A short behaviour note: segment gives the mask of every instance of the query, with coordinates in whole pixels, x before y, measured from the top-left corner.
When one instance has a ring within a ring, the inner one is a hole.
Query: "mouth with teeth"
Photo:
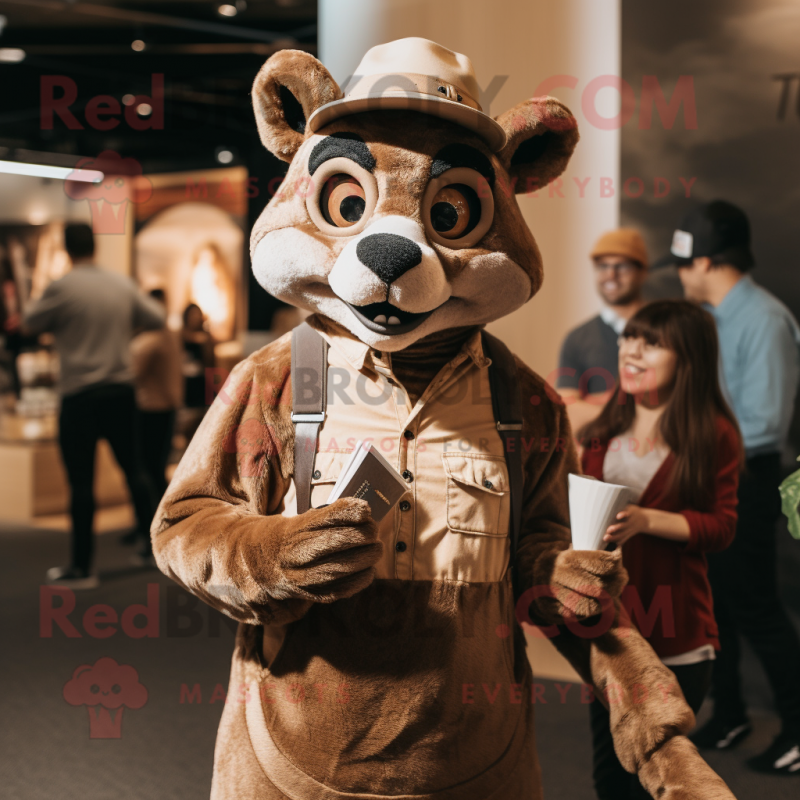
[[[388,302],[379,302],[361,306],[355,306],[349,303],[347,305],[359,321],[367,328],[373,332],[385,335],[398,335],[412,331],[428,318],[435,310],[419,313],[410,312],[400,309]]]
[[[631,363],[626,361],[622,370],[627,374],[634,376],[640,375],[646,371],[645,368],[639,366]]]

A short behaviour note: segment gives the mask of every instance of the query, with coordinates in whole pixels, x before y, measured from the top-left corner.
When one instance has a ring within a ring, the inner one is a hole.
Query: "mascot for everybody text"
[[[229,693],[218,736],[211,797],[221,800],[533,800],[542,796],[535,744],[531,672],[515,610],[549,631],[554,643],[601,696],[609,693],[614,745],[624,766],[639,777],[654,798],[731,800],[732,795],[684,736],[694,719],[670,673],[626,620],[617,600],[626,579],[618,554],[570,550],[566,475],[579,469],[564,408],[550,397],[542,380],[481,329],[534,297],[542,282],[542,259],[513,195],[548,183],[563,171],[578,139],[575,119],[553,98],[530,98],[493,120],[479,109],[477,83],[469,59],[424,39],[405,39],[370,49],[343,92],[320,62],[302,51],[281,51],[268,60],[256,78],[252,97],[264,146],[290,164],[282,189],[268,204],[251,232],[253,270],[266,291],[313,314],[306,324],[239,363],[204,420],[181,463],[153,524],[153,546],[160,569],[207,602],[240,622]],[[377,525],[363,499],[326,500],[356,439],[371,439],[409,483],[402,501]]]

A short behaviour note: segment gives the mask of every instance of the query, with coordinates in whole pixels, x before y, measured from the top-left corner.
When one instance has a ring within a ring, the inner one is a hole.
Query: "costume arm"
[[[348,498],[301,515],[285,516],[279,514],[293,468],[293,431],[290,419],[291,389],[283,370],[288,374],[289,342],[288,336],[236,367],[205,417],[182,460],[157,513],[151,531],[155,557],[161,570],[207,603],[241,622],[282,624],[301,617],[313,602],[329,602],[355,594],[371,582],[381,547],[366,502]]]

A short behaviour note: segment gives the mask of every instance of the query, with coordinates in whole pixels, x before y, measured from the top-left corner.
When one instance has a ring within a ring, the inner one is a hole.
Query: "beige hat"
[[[595,244],[590,254],[591,258],[598,258],[605,255],[623,256],[645,267],[648,267],[648,257],[645,243],[637,230],[629,228],[623,228],[611,231],[602,235]]]
[[[474,131],[486,141],[493,151],[499,151],[506,144],[506,134],[503,128],[482,110],[477,98],[480,92],[472,64],[469,58],[426,39],[411,37],[376,46],[368,51],[343,89],[343,98],[323,105],[310,116],[307,126],[314,132],[333,120],[346,115],[379,109],[407,109],[442,117]]]

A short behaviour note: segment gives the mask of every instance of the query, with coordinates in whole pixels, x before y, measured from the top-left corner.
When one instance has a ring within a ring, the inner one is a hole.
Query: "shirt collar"
[[[481,333],[481,329],[477,329],[465,343],[462,349],[478,368],[488,367],[491,361],[485,354],[483,348],[483,342]]]
[[[359,340],[343,328],[328,318],[314,314],[307,318],[306,322],[324,338],[330,346],[336,349],[345,359],[352,366],[357,370],[363,369],[370,351],[369,346]]]
[[[610,308],[605,306],[600,313],[601,319],[610,327],[619,335],[623,332],[627,321]]]
[[[359,371],[365,368],[375,371],[372,356],[372,349],[348,331],[328,318],[315,314],[305,321],[315,330],[333,347],[339,352],[352,367]],[[468,338],[455,360],[459,360],[464,352],[479,368],[487,367],[492,361],[484,354],[480,328],[476,329],[472,335]]]

